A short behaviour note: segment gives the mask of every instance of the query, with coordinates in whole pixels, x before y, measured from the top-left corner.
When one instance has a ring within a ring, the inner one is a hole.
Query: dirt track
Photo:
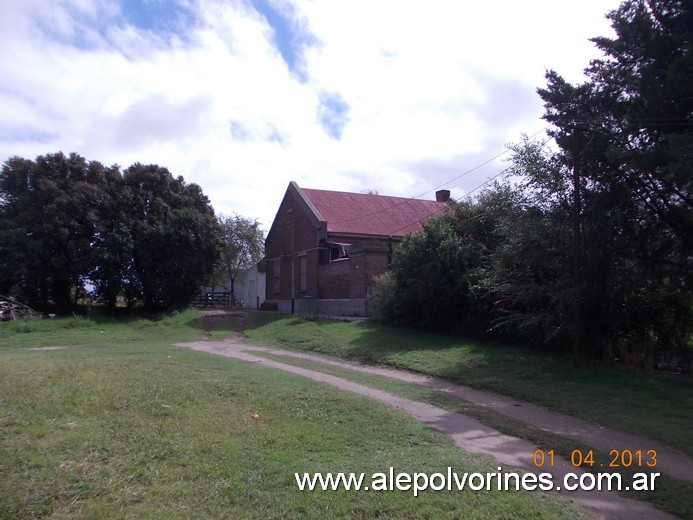
[[[541,429],[579,441],[583,444],[608,453],[612,449],[656,449],[658,457],[657,471],[682,480],[692,481],[693,465],[691,458],[658,442],[607,428],[551,411],[540,406],[522,402],[501,395],[457,385],[441,380],[402,370],[374,367],[348,361],[257,346],[248,344],[240,333],[223,341],[203,341],[176,345],[182,347],[235,358],[286,371],[348,391],[360,394],[405,411],[415,418],[449,435],[458,446],[466,451],[491,455],[501,464],[534,473],[551,472],[555,483],[561,482],[567,472],[582,474],[581,470],[572,467],[567,461],[557,458],[555,467],[538,469],[532,465],[532,455],[538,447],[528,441],[503,434],[463,414],[450,412],[432,405],[403,398],[338,377],[253,355],[252,350],[296,358],[315,360],[319,362],[392,378],[450,393]],[[593,511],[599,519],[657,519],[674,518],[645,502],[621,497],[616,492],[600,491],[571,491],[561,490],[563,494]]]

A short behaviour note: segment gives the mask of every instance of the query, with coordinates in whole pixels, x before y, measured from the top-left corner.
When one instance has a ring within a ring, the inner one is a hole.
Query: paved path
[[[249,361],[302,376],[348,391],[360,394],[405,411],[415,418],[449,435],[458,446],[466,451],[491,455],[501,464],[537,474],[543,472],[552,473],[554,483],[562,483],[566,473],[584,474],[579,468],[574,468],[564,459],[556,457],[554,467],[537,469],[532,463],[532,455],[538,447],[528,441],[503,434],[463,414],[450,412],[435,406],[400,397],[341,378],[254,355],[252,350],[289,357],[307,359],[400,380],[440,390],[559,435],[578,440],[583,444],[605,452],[614,449],[657,449],[658,461],[656,471],[690,481],[693,473],[693,462],[686,455],[653,441],[603,427],[497,394],[457,385],[441,380],[402,370],[375,367],[338,359],[269,348],[248,344],[240,333],[223,341],[204,341],[182,344],[178,346]],[[570,499],[592,510],[598,518],[631,520],[670,519],[675,518],[657,509],[649,503],[623,497],[614,492],[604,491],[574,491],[560,490]]]
[[[590,421],[575,418],[562,413],[553,411],[541,406],[496,393],[456,384],[442,379],[401,369],[381,367],[325,356],[247,345],[246,350],[259,350],[276,355],[309,360],[415,384],[451,394],[461,399],[565,438],[574,439],[580,443],[607,454],[612,450],[617,449],[622,451],[627,449],[634,453],[640,449],[644,455],[648,450],[657,450],[657,463],[656,470],[678,479],[693,482],[693,459],[685,454],[656,440],[605,427]]]

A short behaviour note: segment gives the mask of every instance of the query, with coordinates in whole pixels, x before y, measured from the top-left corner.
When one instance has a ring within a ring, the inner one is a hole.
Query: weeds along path
[[[680,480],[693,482],[693,459],[684,453],[656,440],[607,427],[551,410],[545,407],[500,394],[453,383],[442,379],[402,369],[382,367],[315,354],[309,354],[246,344],[246,349],[265,352],[277,356],[311,361],[414,384],[450,394],[463,400],[558,436],[573,440],[605,453],[615,449],[620,451],[629,450],[633,453],[640,449],[644,454],[649,450],[655,450],[657,454],[656,470]]]
[[[607,452],[611,449],[658,449],[658,464],[656,470],[679,479],[691,481],[693,462],[682,453],[647,439],[605,428],[548,410],[541,407],[489,392],[469,388],[402,370],[375,367],[321,356],[298,353],[248,344],[240,332],[222,341],[203,341],[181,344],[177,346],[239,359],[302,376],[347,391],[359,394],[405,411],[418,420],[449,435],[457,446],[466,451],[491,455],[501,464],[532,473],[552,473],[554,482],[561,482],[568,471],[579,475],[585,472],[557,456],[553,467],[536,468],[532,463],[532,455],[538,447],[531,442],[504,434],[486,426],[471,417],[424,403],[404,398],[339,377],[257,356],[251,351],[259,351],[277,355],[310,360],[392,378],[450,393],[461,398],[492,409],[521,421]],[[570,499],[592,510],[601,519],[670,519],[674,517],[657,509],[649,503],[623,497],[612,491],[561,491]]]

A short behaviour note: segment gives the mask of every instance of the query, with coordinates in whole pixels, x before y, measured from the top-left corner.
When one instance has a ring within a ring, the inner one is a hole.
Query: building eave
[[[289,196],[297,203],[308,219],[315,227],[317,231],[317,235],[316,244],[327,237],[327,223],[319,211],[309,199],[300,187],[295,181],[291,181],[284,195],[266,238],[266,244],[274,233],[278,223],[280,216],[283,212],[286,201]]]

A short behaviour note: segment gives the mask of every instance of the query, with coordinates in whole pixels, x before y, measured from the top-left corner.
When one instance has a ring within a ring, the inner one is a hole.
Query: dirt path
[[[240,359],[292,373],[370,398],[405,411],[415,418],[449,435],[458,446],[466,451],[491,455],[501,464],[537,474],[543,472],[552,473],[554,483],[562,483],[564,475],[570,472],[580,475],[584,473],[578,468],[574,468],[565,460],[558,458],[554,467],[537,469],[532,463],[532,455],[538,447],[528,441],[503,434],[463,414],[450,412],[435,406],[403,398],[338,377],[253,355],[253,350],[284,356],[314,360],[324,363],[392,378],[441,390],[559,435],[578,440],[584,444],[607,452],[612,449],[658,449],[657,471],[690,481],[693,468],[690,458],[659,443],[576,419],[534,405],[496,394],[469,388],[402,370],[373,367],[352,362],[252,345],[247,343],[241,333],[233,337],[222,341],[204,341],[182,344],[177,346]],[[674,518],[648,503],[622,497],[615,492],[603,491],[574,491],[560,490],[570,499],[592,510],[600,519],[669,519]]]
[[[275,355],[308,360],[415,384],[451,394],[461,399],[559,436],[578,441],[583,444],[605,453],[615,449],[622,451],[627,449],[634,453],[637,449],[645,453],[649,450],[656,450],[658,456],[656,470],[678,479],[693,482],[693,458],[658,441],[626,432],[608,428],[592,422],[572,417],[562,413],[553,411],[544,407],[492,392],[452,383],[442,379],[401,369],[381,367],[325,356],[247,345],[246,350],[257,350]]]

